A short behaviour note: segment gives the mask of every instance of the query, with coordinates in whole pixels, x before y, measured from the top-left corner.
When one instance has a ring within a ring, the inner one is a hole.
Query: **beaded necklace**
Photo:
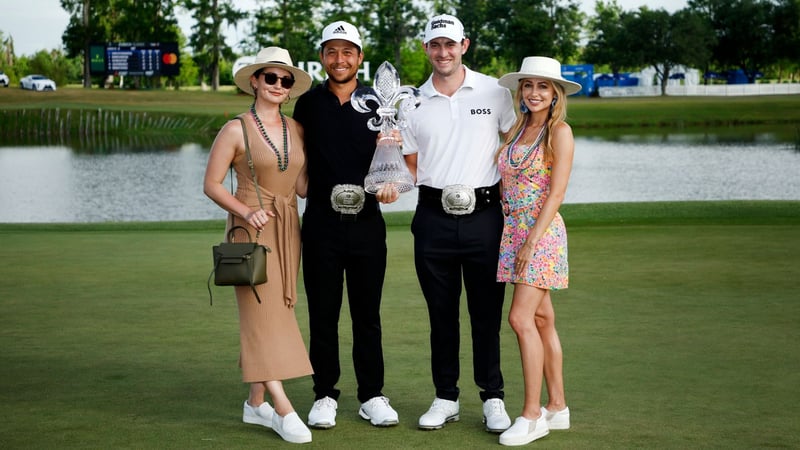
[[[284,172],[288,167],[289,154],[288,156],[287,125],[284,114],[280,112],[280,116],[282,125],[283,137],[283,158],[278,149],[267,133],[256,111],[255,102],[251,105],[250,110],[251,114],[254,119],[261,134],[272,149],[277,159],[279,172]]]
[[[507,150],[507,158],[509,166],[517,170],[530,156],[533,151],[538,148],[544,136],[546,130],[546,126],[542,125],[540,132],[535,140],[525,151],[522,157],[519,161],[514,161],[513,156],[513,150],[525,131],[525,127],[521,130]]]

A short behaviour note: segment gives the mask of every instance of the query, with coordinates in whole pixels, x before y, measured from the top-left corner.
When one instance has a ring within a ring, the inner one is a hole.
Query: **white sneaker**
[[[338,405],[337,401],[330,397],[325,397],[315,401],[308,415],[308,425],[315,428],[324,429],[328,429],[334,427],[336,424],[336,416]]]
[[[359,414],[364,420],[369,420],[372,425],[382,427],[398,425],[399,421],[398,414],[389,404],[389,399],[384,396],[377,396],[362,404],[359,410]]]
[[[565,430],[570,428],[570,412],[568,407],[566,407],[560,411],[552,412],[548,410],[543,406],[541,409],[543,417],[545,416],[548,426],[550,430]]]
[[[307,443],[312,441],[312,436],[310,431],[302,421],[296,412],[292,412],[283,417],[276,413],[273,414],[272,429],[276,432],[286,441],[292,443]]]
[[[431,430],[441,429],[448,422],[459,421],[459,404],[458,400],[454,401],[444,400],[445,399],[435,398],[431,406],[427,412],[420,417],[418,425],[420,429]]]
[[[507,446],[515,446],[524,445],[542,437],[546,436],[549,432],[545,416],[543,414],[536,420],[532,420],[522,417],[517,417],[513,425],[500,435],[499,440],[499,444]]]
[[[504,400],[497,398],[493,398],[485,401],[483,405],[483,421],[486,425],[486,430],[495,433],[500,433],[511,427],[511,421],[505,409]]]
[[[243,408],[243,423],[256,424],[271,428],[273,413],[274,415],[274,410],[266,401],[257,407],[253,407],[245,400]]]

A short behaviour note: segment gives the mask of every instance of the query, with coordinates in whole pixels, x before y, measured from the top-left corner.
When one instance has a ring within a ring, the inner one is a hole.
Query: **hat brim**
[[[561,78],[556,78],[546,75],[518,72],[503,75],[497,82],[502,86],[511,90],[517,90],[520,80],[528,78],[538,78],[545,79],[558,84],[564,89],[566,95],[571,95],[580,91],[583,87],[578,83]]]
[[[237,87],[248,94],[255,95],[250,82],[250,77],[258,70],[271,67],[279,68],[291,72],[295,80],[295,83],[289,92],[290,97],[297,98],[311,87],[312,81],[311,76],[306,72],[296,67],[280,63],[259,63],[253,64],[243,67],[237,71],[234,77],[234,81]]]
[[[445,38],[450,40],[454,42],[461,42],[467,37],[465,36],[458,37],[458,35],[454,35],[446,32],[442,32],[440,33],[434,33],[429,36],[425,36],[423,39],[423,44],[427,44],[431,41],[438,38]]]
[[[355,40],[349,38],[341,37],[335,37],[333,38],[327,39],[321,42],[320,42],[319,46],[320,50],[324,48],[326,43],[331,42],[329,41],[340,40],[345,41],[350,43],[357,47],[359,51],[363,51],[362,44],[360,41],[356,42]]]

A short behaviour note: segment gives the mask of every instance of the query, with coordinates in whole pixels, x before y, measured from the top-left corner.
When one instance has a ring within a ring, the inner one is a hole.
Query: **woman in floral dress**
[[[497,274],[498,281],[514,283],[514,289],[509,321],[518,339],[523,369],[525,393],[523,410],[512,426],[499,436],[502,445],[523,445],[547,435],[551,429],[569,429],[569,410],[566,405],[563,384],[561,346],[555,326],[555,318],[550,291],[568,287],[567,237],[564,222],[558,211],[565,195],[573,161],[574,141],[570,126],[566,122],[566,97],[579,91],[581,85],[562,79],[560,62],[549,57],[525,57],[520,71],[502,76],[498,83],[517,92],[515,98],[520,107],[520,115],[505,144],[498,152],[498,164],[502,177],[505,222]],[[548,401],[545,406],[539,406],[543,375],[547,383]]]

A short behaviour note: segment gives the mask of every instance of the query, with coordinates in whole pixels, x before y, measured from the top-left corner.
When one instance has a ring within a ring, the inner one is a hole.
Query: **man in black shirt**
[[[338,324],[342,302],[343,284],[346,280],[353,333],[353,360],[360,402],[359,415],[376,426],[392,426],[398,424],[398,415],[382,392],[384,377],[380,306],[387,256],[385,223],[377,201],[392,202],[398,194],[373,196],[364,192],[363,185],[376,147],[377,133],[367,128],[367,122],[375,113],[358,113],[349,102],[352,92],[362,86],[356,76],[364,57],[359,31],[348,22],[338,21],[327,26],[323,31],[320,58],[328,77],[324,82],[299,98],[293,116],[304,128],[309,185],[302,227],[302,255],[304,282],[308,300],[310,335],[309,353],[314,372],[315,401],[308,418],[308,426],[324,429],[334,427],[340,392],[336,387],[341,371],[339,359]]]

